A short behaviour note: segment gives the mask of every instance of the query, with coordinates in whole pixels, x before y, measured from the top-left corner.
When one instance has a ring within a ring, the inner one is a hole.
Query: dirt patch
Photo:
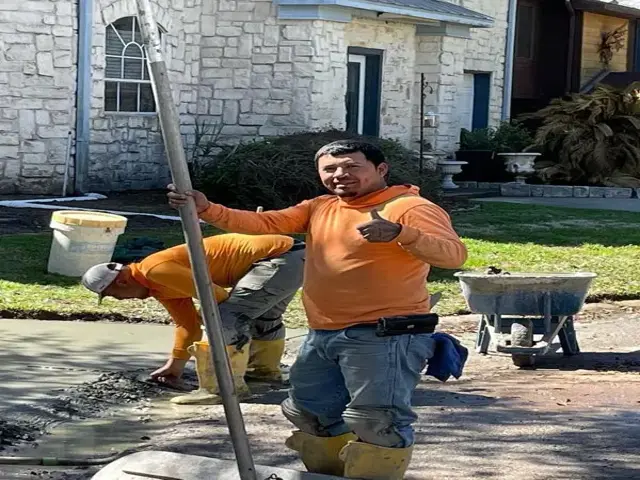
[[[162,191],[149,191],[118,194],[114,194],[108,198],[103,200],[76,201],[66,202],[53,202],[46,204],[54,206],[60,210],[83,208],[99,210],[110,210],[176,216],[177,212],[167,205],[166,192]],[[48,232],[51,215],[55,210],[31,208],[0,207],[0,235],[24,234]],[[132,215],[128,219],[128,229],[153,229],[176,225],[176,221],[170,220],[164,220],[153,217]]]
[[[18,208],[0,207],[0,235],[32,234],[37,233],[46,233],[50,231],[49,225],[52,213],[56,210],[29,208]],[[159,229],[177,226],[177,221],[159,219],[154,217],[140,216],[130,216],[128,219],[127,230],[133,230],[135,229],[140,230]],[[100,208],[92,206],[91,202],[76,202],[75,206],[70,204],[70,208],[77,207],[89,208],[98,210]],[[59,205],[59,210],[70,209],[62,205]]]
[[[60,205],[65,208],[82,207],[94,209],[124,211],[162,215],[177,216],[177,211],[170,207],[168,203],[165,190],[150,190],[137,192],[115,193],[107,194],[108,198],[99,200],[63,202],[55,202],[55,205]]]

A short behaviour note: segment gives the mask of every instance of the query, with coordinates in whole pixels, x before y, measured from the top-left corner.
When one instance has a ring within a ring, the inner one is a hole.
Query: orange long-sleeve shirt
[[[201,339],[200,317],[192,300],[198,296],[193,281],[187,246],[183,244],[153,254],[139,262],[129,265],[134,279],[150,290],[150,296],[154,297],[166,308],[176,325],[172,358],[190,359],[187,349],[192,343]],[[225,288],[233,287],[248,271],[254,262],[267,258],[275,257],[289,250],[293,244],[293,238],[282,235],[266,235],[258,236],[234,234],[226,234],[204,238],[204,247],[216,299],[220,303],[229,298]]]
[[[306,233],[307,250],[303,286],[303,301],[311,329],[338,329],[361,323],[371,323],[384,316],[424,313],[429,312],[429,297],[426,287],[427,276],[431,265],[443,268],[458,268],[466,262],[467,250],[452,227],[448,214],[441,208],[420,196],[418,187],[406,185],[392,187],[352,200],[328,195],[315,198],[286,209],[260,213],[231,209],[212,203],[200,218],[225,230],[246,233]],[[370,243],[361,236],[355,226],[371,220],[370,211],[376,208],[382,217],[403,226],[401,233],[394,241],[387,243]]]

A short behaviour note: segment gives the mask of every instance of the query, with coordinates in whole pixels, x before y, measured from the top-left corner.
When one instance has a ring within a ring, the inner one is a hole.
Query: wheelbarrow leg
[[[481,315],[478,325],[476,341],[476,352],[478,353],[487,354],[490,345],[491,339],[491,335],[490,328],[485,315]]]
[[[565,321],[563,326],[558,333],[558,335],[563,352],[564,356],[571,356],[580,353],[577,337],[574,325],[573,316],[569,316]]]

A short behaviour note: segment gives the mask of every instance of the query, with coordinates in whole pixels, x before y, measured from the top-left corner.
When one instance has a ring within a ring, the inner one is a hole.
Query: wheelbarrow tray
[[[543,315],[566,316],[574,315],[579,312],[585,301],[591,284],[596,274],[587,272],[569,273],[519,273],[491,275],[482,273],[468,272],[457,272],[455,275],[459,281],[463,295],[471,312],[488,315],[492,314],[507,315]]]

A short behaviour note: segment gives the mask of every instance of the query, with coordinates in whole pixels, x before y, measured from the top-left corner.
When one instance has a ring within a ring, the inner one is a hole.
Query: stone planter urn
[[[441,169],[443,174],[442,187],[444,189],[456,189],[460,187],[454,183],[452,177],[462,171],[462,166],[467,164],[467,162],[461,161],[457,161],[441,159],[436,163]]]
[[[516,183],[522,184],[526,184],[526,178],[535,172],[534,163],[536,158],[542,154],[539,153],[524,152],[520,153],[499,153],[498,156],[504,157],[507,171],[516,175]]]

